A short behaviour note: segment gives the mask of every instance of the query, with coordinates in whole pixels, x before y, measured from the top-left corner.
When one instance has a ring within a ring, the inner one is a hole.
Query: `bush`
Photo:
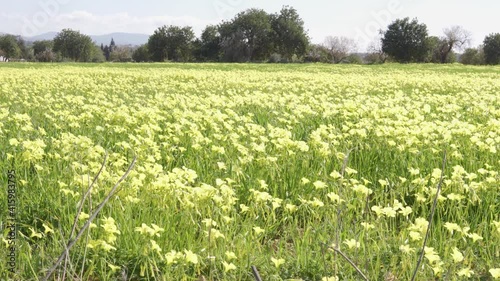
[[[461,55],[460,60],[461,63],[467,65],[480,65],[485,64],[484,55],[484,54],[481,48],[475,49],[477,48],[467,48],[464,53]]]
[[[50,50],[46,50],[39,52],[35,57],[37,62],[52,62],[56,61],[56,55]]]
[[[484,39],[484,48],[483,46],[485,62],[492,65],[500,64],[500,33],[495,33],[497,34],[492,34],[488,36]]]
[[[361,58],[358,54],[350,54],[344,61],[343,63],[350,64],[363,64],[363,62]]]
[[[281,54],[276,53],[272,53],[268,61],[270,63],[282,63],[284,59],[282,58]]]

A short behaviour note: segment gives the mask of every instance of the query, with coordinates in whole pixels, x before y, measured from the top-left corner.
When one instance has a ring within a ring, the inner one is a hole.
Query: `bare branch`
[[[423,244],[419,258],[411,280],[412,281],[414,281],[418,272],[418,270],[423,259],[425,248],[429,237],[432,224],[432,219],[434,215],[437,205],[438,200],[440,193],[444,177],[444,174],[446,166],[446,162],[447,154],[446,156],[446,151],[445,149],[443,157],[441,174],[439,183],[438,184],[436,193],[432,207],[431,212],[429,216],[428,222],[428,226]]]
[[[96,209],[83,226],[80,230],[75,238],[70,240],[67,246],[56,262],[53,266],[48,272],[46,276],[41,280],[47,281],[62,261],[69,253],[69,251],[76,243],[100,212],[107,203],[111,197],[117,193],[117,189],[119,185],[129,174],[135,165],[137,159],[136,155],[133,160],[125,174],[121,177],[108,194],[102,202],[98,205]]]

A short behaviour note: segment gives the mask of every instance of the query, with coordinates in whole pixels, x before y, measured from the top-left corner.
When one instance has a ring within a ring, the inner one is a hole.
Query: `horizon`
[[[9,13],[4,11],[0,12],[0,19],[3,23],[0,32],[30,37],[41,35],[51,32],[59,32],[66,27],[90,35],[99,36],[115,33],[126,33],[150,35],[159,27],[165,25],[191,26],[198,37],[205,26],[232,19],[237,13],[252,8],[262,9],[269,13],[278,13],[282,6],[288,5],[296,9],[303,20],[312,43],[321,44],[327,36],[346,36],[358,42],[358,52],[364,52],[367,46],[377,38],[379,29],[385,30],[390,23],[399,18],[417,18],[419,22],[427,24],[429,36],[443,36],[443,29],[456,25],[461,26],[472,33],[471,48],[480,45],[485,36],[499,31],[500,21],[495,14],[500,8],[500,3],[490,3],[486,0],[480,0],[471,5],[463,0],[456,1],[446,0],[435,4],[429,0],[420,1],[410,0],[377,0],[373,1],[363,0],[356,4],[343,0],[336,3],[316,0],[305,3],[294,0],[267,3],[262,0],[215,0],[203,2],[198,0],[193,0],[171,5],[172,1],[145,0],[140,5],[130,0],[122,1],[118,7],[113,3],[91,0],[84,3],[73,0],[26,0],[9,8]]]

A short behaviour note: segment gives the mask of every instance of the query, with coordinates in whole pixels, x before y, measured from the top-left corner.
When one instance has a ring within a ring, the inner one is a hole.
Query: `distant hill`
[[[32,41],[30,42],[45,40],[50,40],[54,39],[54,38],[57,34],[57,32],[50,32],[46,33],[31,37],[25,37],[24,39],[27,41]]]
[[[131,33],[110,33],[112,34],[101,35],[95,36],[97,35],[91,35],[91,37],[99,46],[101,43],[105,45],[109,45],[112,37],[114,40],[116,45],[141,45],[147,43],[150,36],[145,34]]]
[[[112,37],[117,45],[141,45],[147,43],[148,39],[149,39],[149,35],[144,34],[132,33],[110,33],[112,34],[98,35],[90,35],[93,41],[98,45],[105,44],[103,45],[109,45]],[[32,42],[42,40],[50,40],[54,39],[58,32],[50,32],[42,34],[36,36],[30,37],[24,39]]]

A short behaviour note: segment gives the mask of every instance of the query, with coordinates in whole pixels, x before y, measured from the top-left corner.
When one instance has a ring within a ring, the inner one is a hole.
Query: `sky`
[[[155,29],[164,25],[191,25],[198,36],[206,25],[219,23],[223,20],[231,20],[238,12],[251,8],[259,8],[271,13],[279,12],[282,6],[287,5],[294,7],[305,22],[305,26],[313,43],[323,43],[326,36],[344,36],[356,39],[359,51],[364,51],[369,44],[377,38],[379,29],[386,29],[387,25],[396,19],[405,17],[416,18],[427,25],[430,35],[442,36],[444,29],[458,24],[472,33],[471,47],[479,45],[487,34],[500,32],[500,1],[496,0],[432,0],[290,0],[286,1],[244,0],[184,0],[180,1],[162,0],[143,0],[139,1],[125,0],[116,1],[106,0],[0,0],[0,32],[23,35],[29,37],[47,32],[56,32],[68,27],[89,35],[100,35],[115,32],[123,32],[152,34]]]

